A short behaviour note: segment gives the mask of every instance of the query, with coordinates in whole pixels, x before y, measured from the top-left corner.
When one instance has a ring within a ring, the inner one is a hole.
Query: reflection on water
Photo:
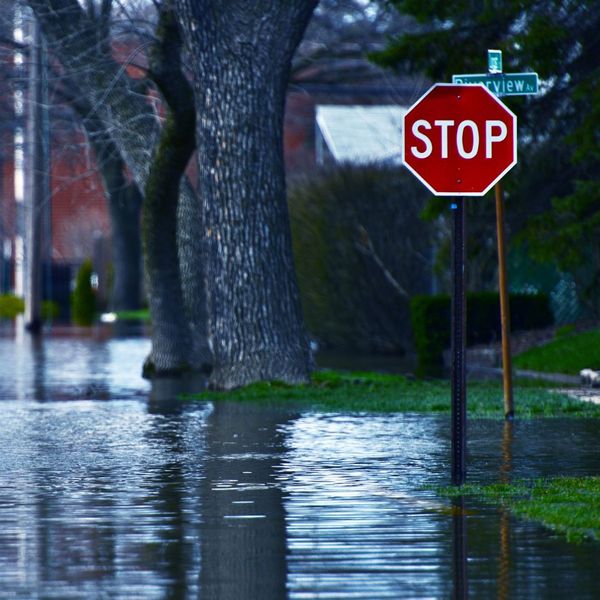
[[[412,417],[320,415],[305,415],[288,426],[286,439],[289,447],[281,472],[281,479],[288,499],[286,503],[289,556],[289,585],[300,597],[316,597],[366,598],[431,597],[433,589],[440,592],[452,583],[447,580],[449,566],[443,556],[444,536],[448,544],[448,530],[444,531],[447,515],[440,514],[441,505],[436,502],[432,492],[416,492],[417,486],[434,481],[425,470],[424,458],[428,461],[434,473],[443,465],[442,447],[436,437],[440,430],[440,422]],[[439,577],[445,569],[447,577]]]
[[[277,598],[600,598],[596,569],[600,559],[600,544],[571,545],[533,524],[521,522],[494,508],[460,500],[454,508],[425,487],[449,483],[449,418],[428,416],[295,413],[280,409],[222,402],[185,403],[152,395],[138,371],[149,345],[145,339],[47,339],[38,344],[0,338],[0,448],[0,598],[195,598],[249,600]],[[471,481],[493,481],[562,473],[587,474],[599,472],[597,422],[559,419],[521,422],[475,421],[469,424],[469,472]]]
[[[453,598],[456,600],[466,600],[468,597],[468,575],[467,566],[468,562],[467,525],[466,509],[464,497],[452,500],[452,555],[453,565],[452,569],[453,573]]]
[[[56,337],[45,339],[21,333],[16,340],[11,337],[0,337],[0,358],[2,362],[0,374],[0,399],[36,400],[40,401],[91,398],[97,399],[141,397],[149,392],[150,386],[141,376],[141,367],[150,350],[150,341],[144,338],[129,337],[108,339],[91,335],[84,337]]]
[[[284,452],[284,433],[280,430],[292,417],[283,414],[279,411],[226,403],[214,405],[206,435],[207,448],[202,489],[202,535],[205,541],[202,545],[201,588],[203,598],[235,600],[239,598],[284,598],[286,594],[286,531],[283,493],[276,477]]]

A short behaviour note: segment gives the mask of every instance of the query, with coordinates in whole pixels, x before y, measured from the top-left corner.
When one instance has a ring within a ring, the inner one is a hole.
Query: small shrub
[[[575,333],[576,329],[575,324],[567,324],[558,328],[555,332],[555,339],[559,339],[567,337]]]
[[[22,298],[9,294],[0,295],[0,318],[7,319],[14,319],[19,314],[24,313],[24,302]]]
[[[442,352],[450,343],[450,298],[446,295],[426,296],[420,295],[412,298],[410,303],[411,321],[415,347],[418,357],[418,367],[420,372],[438,368],[443,366],[443,359]]]
[[[71,296],[72,321],[77,325],[84,326],[89,326],[93,323],[96,307],[96,298],[91,283],[91,278],[93,269],[91,260],[86,260],[81,266],[77,275],[75,288]]]
[[[44,300],[42,303],[41,308],[42,319],[46,321],[52,321],[58,318],[60,311],[60,307],[57,302],[48,300]]]
[[[0,295],[0,318],[5,319],[13,319],[24,312],[24,300],[11,294]],[[60,310],[58,303],[51,301],[43,301],[41,307],[42,318],[45,320],[53,320],[58,317]]]

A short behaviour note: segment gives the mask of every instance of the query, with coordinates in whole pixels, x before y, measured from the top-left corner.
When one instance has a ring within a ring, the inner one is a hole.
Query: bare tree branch
[[[376,252],[367,230],[360,224],[356,226],[357,232],[357,238],[355,244],[356,249],[364,255],[371,259],[379,269],[385,278],[392,287],[402,298],[409,299],[410,295],[402,285],[398,281],[389,270]]]

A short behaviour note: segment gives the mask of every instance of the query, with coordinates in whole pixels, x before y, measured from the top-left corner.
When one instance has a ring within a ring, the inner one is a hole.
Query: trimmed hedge
[[[77,274],[75,288],[71,296],[71,301],[72,319],[75,324],[81,326],[91,326],[94,320],[96,309],[96,298],[91,283],[91,278],[93,271],[92,261],[88,259],[83,262]]]
[[[19,314],[23,313],[24,309],[24,302],[22,298],[9,294],[2,294],[0,297],[0,318],[5,319],[14,319]]]
[[[436,369],[443,366],[443,350],[450,345],[450,297],[446,295],[419,295],[412,298],[410,302],[410,312],[415,348],[417,353],[419,370]]]
[[[443,349],[450,347],[451,323],[451,301],[449,295],[421,296],[412,297],[410,305],[412,327],[418,359],[419,370],[438,369],[443,365]],[[501,338],[499,296],[496,292],[467,294],[467,345],[472,345],[491,342]],[[548,296],[544,294],[511,294],[509,299],[511,319],[511,331],[538,329],[552,325],[553,317]]]

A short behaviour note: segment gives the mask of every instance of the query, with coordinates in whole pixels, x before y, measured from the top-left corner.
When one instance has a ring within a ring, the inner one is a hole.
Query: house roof
[[[361,106],[317,105],[316,110],[316,122],[325,143],[336,162],[349,162],[363,164],[374,162],[390,162],[399,165],[402,161],[401,149],[402,141],[402,117],[409,108],[395,105]]]

